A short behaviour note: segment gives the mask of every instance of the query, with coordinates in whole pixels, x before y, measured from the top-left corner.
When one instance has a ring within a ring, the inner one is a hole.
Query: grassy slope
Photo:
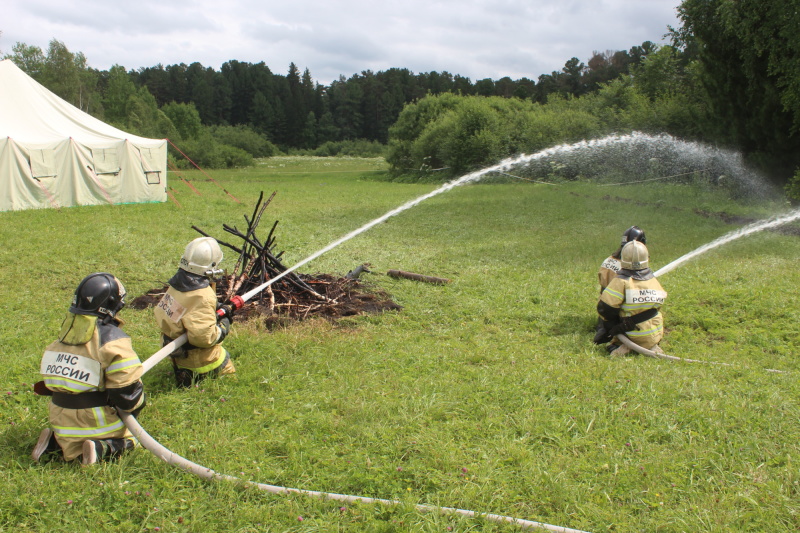
[[[661,184],[609,189],[582,183],[552,187],[521,182],[500,185],[487,182],[455,188],[387,221],[301,268],[302,272],[344,273],[364,261],[374,265],[367,283],[387,290],[405,309],[397,313],[348,319],[336,324],[310,322],[269,333],[258,322],[238,323],[226,344],[237,359],[238,375],[185,392],[173,389],[166,362],[145,376],[150,402],[140,421],[151,434],[170,449],[216,471],[270,484],[471,509],[594,531],[657,531],[796,530],[800,525],[798,392],[798,238],[764,232],[710,252],[662,277],[668,297],[666,352],[681,357],[728,363],[731,367],[659,361],[642,357],[610,359],[592,345],[597,265],[613,250],[621,230],[634,223],[646,228],[655,269],[736,227],[697,215],[691,209],[762,214],[769,208],[736,206],[705,191]],[[207,483],[166,465],[142,449],[115,464],[86,469],[71,464],[33,465],[28,453],[46,419],[46,402],[30,394],[42,348],[54,338],[77,282],[90,271],[107,270],[119,276],[134,297],[170,277],[195,224],[226,241],[222,223],[243,225],[260,191],[279,191],[261,225],[263,232],[278,219],[278,245],[290,265],[354,229],[436,186],[386,183],[370,179],[379,161],[282,159],[256,169],[211,174],[244,204],[238,205],[200,174],[186,173],[203,197],[171,177],[180,208],[173,203],[0,213],[4,282],[0,287],[0,338],[5,364],[0,401],[0,484],[6,487],[0,529],[99,531],[407,531],[512,531],[514,527],[414,511],[410,508],[339,504],[297,496],[273,496],[229,483]],[[139,355],[144,359],[159,348],[151,312],[127,310],[123,314]],[[452,278],[450,285],[433,286],[381,275],[393,268]]]

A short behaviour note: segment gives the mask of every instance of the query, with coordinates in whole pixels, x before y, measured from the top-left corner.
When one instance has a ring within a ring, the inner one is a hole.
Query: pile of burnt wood
[[[282,277],[250,298],[242,309],[236,312],[238,317],[248,317],[254,314],[267,316],[267,325],[274,325],[315,316],[337,318],[359,314],[380,312],[390,309],[402,309],[388,295],[380,291],[366,292],[358,277],[360,273],[370,271],[363,264],[342,277],[327,274],[305,275],[293,271],[285,273],[289,268],[281,262],[284,251],[275,252],[277,219],[272,225],[265,239],[258,238],[257,231],[263,215],[276,193],[265,200],[262,191],[250,217],[243,215],[247,226],[241,230],[234,226],[223,224],[223,231],[237,238],[233,243],[211,235],[197,226],[192,226],[199,234],[216,238],[220,245],[233,251],[237,258],[231,272],[225,275],[217,284],[217,295],[220,302],[227,302],[236,295],[241,297],[277,277]]]

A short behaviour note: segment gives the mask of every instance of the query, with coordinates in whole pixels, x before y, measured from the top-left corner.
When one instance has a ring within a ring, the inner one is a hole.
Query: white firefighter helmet
[[[645,244],[640,241],[636,240],[629,242],[622,248],[620,260],[623,269],[632,270],[636,271],[645,269],[649,267],[649,253]]]
[[[199,237],[190,242],[186,247],[183,255],[180,260],[180,268],[188,272],[204,276],[212,276],[218,272],[218,267],[223,258],[223,254],[217,240],[211,237]]]

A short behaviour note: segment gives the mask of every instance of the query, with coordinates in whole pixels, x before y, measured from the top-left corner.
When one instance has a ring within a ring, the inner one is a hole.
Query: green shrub
[[[665,92],[652,100],[628,78],[620,78],[604,85],[597,92],[578,98],[552,94],[544,104],[512,98],[444,95],[431,95],[405,107],[390,130],[386,159],[394,176],[416,173],[418,179],[429,179],[432,170],[447,169],[436,174],[437,180],[449,179],[456,174],[489,166],[509,156],[524,153],[531,154],[552,146],[637,130],[655,133],[665,132],[685,137],[695,137],[700,107],[680,91]]]
[[[447,169],[438,176],[445,179],[457,174],[491,165],[504,158],[520,153],[532,153],[556,144],[576,141],[594,136],[602,131],[601,121],[591,113],[569,100],[560,99],[544,106],[533,102],[497,97],[459,97],[452,95],[428,96],[416,104],[406,106],[390,133],[389,149],[386,158],[395,175],[411,171],[429,172],[433,170]]]
[[[793,176],[789,179],[785,187],[785,193],[788,199],[794,204],[800,203],[800,168],[795,171]]]
[[[222,144],[238,148],[247,152],[253,157],[258,158],[271,157],[277,155],[279,151],[276,146],[265,137],[246,125],[229,126],[225,125],[210,127],[211,136],[217,141]]]
[[[321,157],[350,156],[351,157],[383,157],[386,152],[386,146],[376,141],[371,141],[364,139],[357,139],[355,140],[333,141],[326,142],[317,148],[312,150],[307,150],[297,155],[309,155]]]
[[[182,103],[171,102],[161,107],[161,111],[168,117],[177,130],[180,140],[197,139],[202,135],[204,129],[202,125],[199,113],[193,103],[186,104]]]
[[[180,149],[183,153],[178,153],[171,148],[169,153],[175,159],[175,165],[179,168],[185,169],[194,167],[193,162],[200,167],[208,169],[233,168],[251,166],[255,163],[251,154],[240,148],[219,143],[209,135],[204,135],[197,139],[186,140],[181,143]]]

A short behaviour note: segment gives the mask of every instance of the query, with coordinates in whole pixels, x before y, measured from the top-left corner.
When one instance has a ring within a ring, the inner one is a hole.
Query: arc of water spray
[[[682,256],[655,272],[655,276],[659,276],[667,273],[693,258],[729,242],[754,233],[775,227],[800,219],[800,208],[787,214],[775,216],[765,220],[756,222],[722,236]]]
[[[242,299],[246,302],[271,285],[297,269],[356,236],[400,213],[409,209],[430,198],[464,184],[479,179],[486,174],[500,171],[504,171],[517,164],[527,161],[548,151],[532,155],[522,155],[515,158],[506,159],[497,165],[468,174],[450,182],[428,193],[406,203],[367,223],[312,254],[263,284],[242,295]],[[187,335],[183,334],[147,359],[143,364],[144,373],[148,372],[154,366],[187,341]]]
[[[698,169],[700,170],[695,170],[672,175],[653,178],[641,180],[624,182],[613,183],[603,184],[598,184],[598,186],[613,186],[635,184],[639,183],[643,183],[653,181],[663,180],[686,175],[694,174],[697,172],[701,172],[709,169]]]
[[[518,179],[535,183],[558,186],[559,184],[547,182],[545,181],[537,180],[526,178],[501,171],[497,171],[498,174]]]

